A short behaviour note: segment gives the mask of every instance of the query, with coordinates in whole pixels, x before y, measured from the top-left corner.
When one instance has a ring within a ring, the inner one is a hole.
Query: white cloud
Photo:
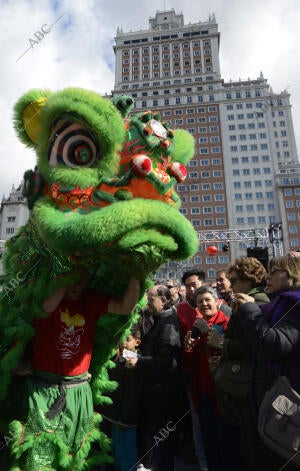
[[[18,184],[25,170],[34,166],[35,156],[32,150],[26,149],[17,139],[12,127],[12,106],[22,94],[32,88],[48,88],[55,90],[70,86],[79,86],[92,89],[101,93],[110,92],[114,84],[114,54],[112,48],[117,27],[122,25],[124,33],[130,30],[148,29],[148,19],[164,8],[174,8],[177,13],[184,13],[185,23],[207,20],[210,13],[215,13],[221,35],[220,46],[221,72],[224,79],[256,78],[261,70],[276,93],[288,88],[291,95],[296,139],[300,145],[300,69],[298,58],[300,4],[299,0],[264,0],[212,0],[203,3],[192,0],[146,0],[142,1],[134,0],[121,1],[85,0],[74,2],[67,0],[8,0],[1,2],[1,33],[0,42],[1,64],[1,92],[0,102],[2,139],[0,145],[0,198],[3,193],[7,195],[13,183]],[[34,35],[44,24],[51,25],[62,15],[64,15],[36,46],[30,48],[29,38],[36,39]],[[18,61],[16,60],[28,49],[27,53]]]

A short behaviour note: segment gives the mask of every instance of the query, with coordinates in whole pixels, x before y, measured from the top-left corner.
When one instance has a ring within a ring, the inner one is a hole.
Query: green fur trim
[[[193,136],[185,130],[178,129],[174,130],[175,138],[174,137],[175,143],[172,161],[176,161],[186,165],[193,156],[195,152],[195,142]]]
[[[99,431],[99,426],[101,419],[100,414],[95,414],[94,429],[86,435],[76,453],[72,454],[68,446],[63,441],[56,431],[52,433],[42,432],[23,436],[23,425],[18,421],[11,422],[9,429],[9,437],[11,437],[9,445],[13,461],[13,466],[20,465],[23,471],[40,471],[36,470],[28,469],[24,463],[24,454],[30,450],[36,449],[38,453],[39,447],[46,443],[51,444],[55,450],[53,454],[55,469],[67,471],[82,471],[90,468],[91,463],[100,465],[105,462],[111,462],[112,460],[108,453],[110,450],[110,441],[103,432]],[[96,443],[99,445],[101,451],[97,454],[91,455],[91,446]],[[45,467],[41,469],[53,469]]]
[[[159,201],[143,199],[137,199],[115,203],[98,211],[82,216],[74,213],[68,218],[43,197],[35,206],[33,210],[37,227],[42,237],[50,247],[56,250],[69,252],[71,247],[75,251],[89,249],[94,246],[97,250],[97,255],[103,253],[112,257],[114,252],[113,247],[127,248],[127,252],[147,240],[145,235],[141,237],[139,232],[149,230],[149,237],[147,242],[151,244],[153,238],[154,245],[161,249],[165,249],[168,253],[165,259],[184,259],[193,255],[198,250],[198,239],[189,221],[183,217],[176,209]],[[122,242],[129,236],[134,246]],[[170,237],[174,239],[176,246],[172,243],[169,249]],[[88,238],[84,237],[86,233],[90,234]]]

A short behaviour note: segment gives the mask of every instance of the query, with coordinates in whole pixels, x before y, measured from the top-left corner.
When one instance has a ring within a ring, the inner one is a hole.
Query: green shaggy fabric
[[[83,267],[89,271],[89,286],[114,297],[121,297],[131,276],[137,277],[141,282],[141,293],[138,306],[132,315],[122,316],[107,314],[100,318],[97,324],[91,368],[93,401],[97,404],[108,402],[104,392],[112,390],[117,385],[109,381],[107,372],[113,349],[138,317],[138,312],[144,301],[143,296],[151,278],[160,265],[170,260],[183,260],[192,257],[198,248],[198,241],[192,226],[179,212],[176,204],[172,205],[145,197],[130,197],[130,191],[120,188],[118,197],[113,196],[107,189],[113,188],[118,180],[119,150],[127,144],[123,118],[133,106],[127,96],[123,99],[120,111],[109,101],[90,91],[71,88],[53,94],[49,91],[33,90],[22,96],[16,105],[14,118],[16,131],[21,141],[36,151],[38,157],[37,170],[28,172],[25,191],[31,210],[29,222],[8,242],[3,260],[5,274],[2,280],[2,290],[0,300],[1,325],[0,334],[0,407],[1,429],[7,432],[13,408],[13,393],[21,392],[22,387],[16,387],[15,379],[11,383],[11,372],[30,356],[31,343],[34,337],[33,320],[47,316],[41,307],[43,300],[60,287],[72,285],[79,270]],[[52,167],[48,161],[48,147],[53,125],[60,117],[84,126],[98,150],[97,159],[90,168],[71,168],[61,162]],[[51,447],[56,448],[60,469],[88,469],[92,465],[108,459],[108,441],[102,432],[95,428],[76,456],[76,467],[68,456],[69,447],[54,434],[51,439]],[[55,185],[68,191],[92,189],[101,203],[90,211],[64,210],[52,196]],[[193,138],[184,131],[176,130],[172,159],[187,165],[193,153]],[[42,432],[38,438],[28,438],[22,445],[16,441],[13,448],[15,460],[9,471],[19,470],[19,460],[25,448],[42,446],[45,438]],[[32,127],[40,130],[33,141],[26,131],[28,124],[24,118],[24,112],[37,100],[42,104],[37,112],[32,114]],[[88,459],[90,443],[95,440],[99,441],[101,454]],[[20,432],[20,422],[14,420],[10,425],[15,432]],[[108,186],[105,190],[100,186],[103,182]],[[159,155],[159,149],[155,149],[155,155]],[[173,177],[170,191],[175,181]]]

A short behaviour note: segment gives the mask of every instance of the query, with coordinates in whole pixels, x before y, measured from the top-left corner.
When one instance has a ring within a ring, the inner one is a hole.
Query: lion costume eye
[[[163,139],[167,137],[167,129],[158,121],[154,119],[152,119],[149,124],[152,129],[153,132],[158,138]]]
[[[76,168],[81,167],[79,168],[91,167],[97,159],[99,155],[96,144],[88,130],[80,124],[69,120],[60,120],[54,125],[50,139],[50,143],[48,151],[48,157],[49,165],[53,166],[57,166],[57,164],[64,164],[69,167]]]

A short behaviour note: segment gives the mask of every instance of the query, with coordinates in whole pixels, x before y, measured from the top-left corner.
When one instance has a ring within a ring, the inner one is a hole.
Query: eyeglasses
[[[236,278],[229,278],[230,284],[233,285],[237,280],[238,282],[239,278],[234,277]]]
[[[167,285],[168,290],[169,289],[174,288],[174,286],[172,285]]]

